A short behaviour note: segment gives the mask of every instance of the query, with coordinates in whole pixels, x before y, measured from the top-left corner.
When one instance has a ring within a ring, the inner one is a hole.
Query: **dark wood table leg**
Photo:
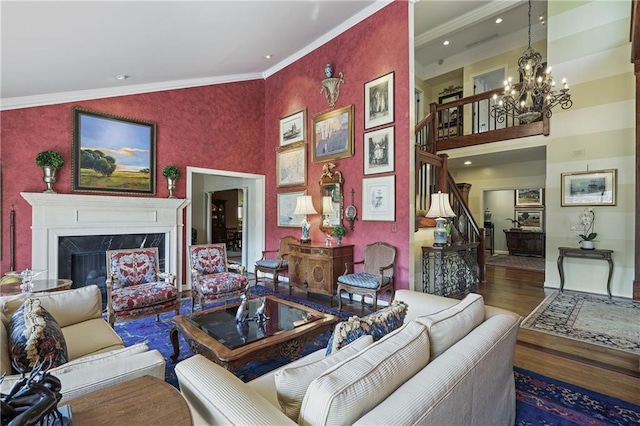
[[[611,298],[612,298],[611,290],[610,288],[611,284],[611,280],[613,272],[613,262],[610,256],[607,260],[608,261],[609,267],[609,271],[607,283],[607,287],[608,297]]]
[[[564,282],[564,278],[563,263],[564,255],[560,254],[557,260],[557,262],[560,278],[560,291],[563,292]]]
[[[174,363],[177,361],[179,354],[180,351],[178,337],[178,331],[176,327],[172,326],[170,330],[170,340],[173,346],[174,352],[170,357],[171,359]]]

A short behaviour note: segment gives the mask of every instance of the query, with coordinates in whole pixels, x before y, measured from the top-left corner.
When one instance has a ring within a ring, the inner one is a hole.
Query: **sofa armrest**
[[[292,421],[281,411],[227,370],[208,360],[201,355],[195,355],[178,363],[175,368],[181,392],[191,408],[194,419],[200,419],[210,425],[223,424],[295,425]]]
[[[60,403],[112,385],[146,375],[150,375],[165,380],[165,360],[159,351],[151,350],[124,357],[113,356],[91,361],[87,363],[79,362],[75,364],[61,366],[50,370],[50,373],[61,381],[62,387],[61,391],[62,397]],[[0,391],[5,394],[21,376],[17,375],[6,376],[4,380],[0,385]]]

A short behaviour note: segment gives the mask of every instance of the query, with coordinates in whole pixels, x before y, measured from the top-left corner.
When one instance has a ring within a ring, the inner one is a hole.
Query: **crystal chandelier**
[[[542,69],[543,63],[541,54],[531,47],[531,0],[528,1],[528,48],[518,60],[518,69],[522,82],[518,92],[517,85],[512,84],[511,76],[504,83],[504,93],[500,96],[494,93],[491,114],[500,122],[504,122],[507,116],[518,119],[520,123],[530,123],[538,119],[544,114],[551,118],[552,113],[551,109],[559,104],[563,109],[569,109],[573,104],[566,79],[562,79],[562,87],[559,91],[555,89],[555,82],[552,77],[550,66],[543,73]]]

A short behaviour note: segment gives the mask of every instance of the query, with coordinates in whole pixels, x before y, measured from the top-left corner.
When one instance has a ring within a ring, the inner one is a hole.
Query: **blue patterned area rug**
[[[605,347],[640,355],[640,305],[626,299],[614,298],[610,299],[605,296],[600,296],[583,293],[566,291],[562,292],[554,291],[523,321],[521,328],[546,333]]]
[[[598,394],[521,369],[514,367],[516,382],[516,426],[553,425],[631,425],[640,423],[640,407]],[[174,350],[169,340],[172,312],[160,315],[160,321],[156,321],[155,317],[149,317],[116,323],[115,330],[123,339],[127,346],[141,342],[146,342],[150,348],[160,350],[166,361],[166,381],[178,388],[178,383],[174,371],[175,364],[169,359]],[[251,362],[237,369],[235,373],[239,378],[246,382],[292,361],[287,358],[273,358],[268,360]],[[277,292],[278,296],[345,319],[352,315],[313,302],[283,293]],[[316,340],[307,344],[301,353],[306,354],[326,346],[331,333],[325,333]],[[192,355],[190,349],[179,332],[180,353],[179,361]],[[252,294],[259,296],[275,293],[271,290],[261,286],[251,287]],[[191,300],[183,300],[181,309],[181,313],[189,313]]]

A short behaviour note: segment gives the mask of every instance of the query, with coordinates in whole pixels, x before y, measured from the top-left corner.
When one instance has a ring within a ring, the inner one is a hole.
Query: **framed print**
[[[135,193],[155,194],[156,168],[156,123],[75,108],[73,110],[72,190],[88,192]]]
[[[394,172],[394,125],[386,128],[364,133],[364,175],[390,172]]]
[[[561,173],[561,206],[616,206],[616,179],[617,169],[608,169],[595,171]]]
[[[363,185],[362,198],[363,196],[362,205],[363,212],[362,219],[369,221],[395,221],[395,175],[382,177],[372,178],[366,178],[362,180]]]
[[[302,191],[278,193],[277,196],[277,210],[278,218],[277,227],[301,227],[301,224],[303,217],[302,215],[294,215],[297,199],[300,196],[306,195],[306,190]]]
[[[350,157],[354,156],[353,131],[353,121],[354,105],[350,105],[342,108],[313,116],[312,131],[312,161],[315,163]]]
[[[520,223],[520,228],[524,230],[543,231],[543,218],[544,210],[540,209],[516,209],[514,213],[514,219]]]
[[[298,142],[306,142],[306,108],[290,115],[280,119],[279,142],[280,147]]]
[[[365,83],[365,129],[371,128],[391,123],[394,121],[394,72],[389,73],[372,81]]]
[[[306,143],[297,143],[297,144],[281,148],[277,152],[276,165],[277,187],[298,186],[302,186],[306,185],[306,173],[307,167]]]
[[[515,207],[539,206],[539,207],[543,206],[543,188],[538,188],[536,189],[515,189]]]

